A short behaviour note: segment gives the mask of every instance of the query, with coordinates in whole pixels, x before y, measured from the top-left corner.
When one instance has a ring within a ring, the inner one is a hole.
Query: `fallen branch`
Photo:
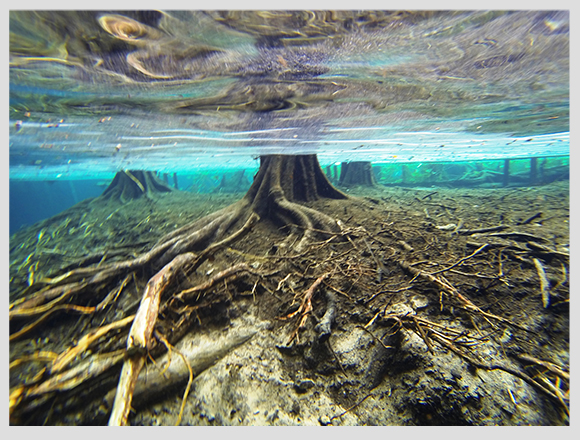
[[[508,226],[502,225],[497,225],[499,226],[483,228],[475,229],[463,229],[458,231],[457,234],[460,235],[470,235],[480,233],[486,233],[500,231],[504,230],[508,228]]]
[[[310,287],[305,293],[300,306],[296,311],[280,319],[284,320],[292,318],[300,313],[301,317],[299,323],[296,328],[291,335],[289,339],[286,344],[287,345],[291,343],[297,335],[300,328],[302,328],[307,319],[308,315],[312,310],[312,306],[311,301],[314,293],[321,283],[329,276],[334,272],[328,272],[318,277]]]
[[[433,354],[433,348],[425,331],[421,326],[415,316],[413,316],[413,322],[419,333],[426,345],[431,354]]]
[[[121,293],[123,289],[134,275],[134,273],[131,273],[125,277],[122,282],[105,297],[95,308],[96,312],[102,310],[110,304],[110,303],[115,301]]]
[[[433,272],[428,274],[433,275],[441,273],[449,270],[454,268],[458,266],[467,260],[473,257],[483,250],[489,245],[485,244],[481,246],[471,254],[467,256],[462,258],[452,265],[446,268]]]
[[[490,242],[486,243],[491,249],[500,248],[503,250],[509,250],[521,252],[526,253],[530,253],[529,249],[519,245],[513,242],[509,242],[506,240],[500,239],[496,239],[504,242]],[[475,242],[471,242],[467,241],[465,244],[470,247],[478,247],[482,246],[482,243]],[[479,236],[476,238],[484,238]]]
[[[189,266],[196,260],[197,256],[192,253],[186,253],[177,256],[149,280],[146,287],[138,310],[135,316],[127,341],[127,350],[130,355],[126,360],[121,372],[109,425],[114,426],[125,425],[131,407],[132,395],[141,369],[145,363],[147,351],[150,347],[151,336],[158,316],[161,295],[178,270],[181,270]]]
[[[540,280],[540,289],[542,297],[542,301],[544,308],[548,308],[550,300],[549,285],[543,266],[538,259],[534,258],[533,261],[536,268],[537,273]]]
[[[186,253],[177,256],[157,273],[148,282],[129,334],[127,346],[128,349],[134,348],[144,349],[148,349],[152,333],[158,316],[160,300],[162,293],[173,278],[179,269],[184,269],[196,260],[196,255],[192,253]]]
[[[109,426],[122,426],[126,425],[128,416],[131,408],[131,403],[134,389],[140,372],[146,360],[146,355],[142,354],[136,354],[126,359],[124,362],[115,396],[112,412],[109,421]]]

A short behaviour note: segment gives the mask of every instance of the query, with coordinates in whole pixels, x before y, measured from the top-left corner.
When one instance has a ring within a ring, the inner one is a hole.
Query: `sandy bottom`
[[[246,237],[218,252],[187,280],[193,285],[243,261],[263,275],[249,274],[220,283],[190,304],[191,323],[169,359],[162,349],[151,356],[143,373],[143,391],[135,395],[130,425],[257,425],[568,425],[569,349],[569,182],[559,182],[543,186],[494,189],[400,188],[350,188],[348,200],[325,200],[309,205],[341,221],[342,234],[323,236],[298,256],[281,246],[286,232],[267,222],[260,222]],[[138,200],[122,205],[81,203],[59,215],[18,232],[10,238],[10,303],[24,294],[30,282],[84,265],[130,258],[146,251],[164,234],[242,198],[243,194],[203,195],[175,192],[149,200]],[[121,311],[109,308],[107,314],[57,314],[10,344],[11,390],[25,382],[33,384],[46,379],[45,362],[13,362],[43,352],[61,353],[102,322],[123,316]],[[13,414],[11,424],[106,424],[119,370],[113,368],[107,377],[96,377],[92,383],[41,396],[43,400]],[[119,297],[119,305],[138,302],[148,274],[135,273],[134,282]],[[310,287],[324,275],[310,299],[311,311],[301,306]],[[181,356],[188,359],[195,376],[188,387],[190,376]],[[168,331],[169,317],[161,316],[159,329]],[[104,342],[91,348],[95,352],[110,350]],[[22,324],[11,322],[11,334]]]

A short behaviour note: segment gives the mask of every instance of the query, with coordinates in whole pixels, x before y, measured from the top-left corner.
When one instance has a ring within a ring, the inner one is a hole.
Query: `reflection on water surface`
[[[33,166],[60,166],[59,171],[74,172],[75,163],[92,160],[109,170],[149,161],[150,167],[167,169],[184,151],[199,152],[199,158],[224,153],[232,160],[272,151],[359,154],[355,148],[370,149],[382,160],[398,156],[397,133],[441,133],[470,143],[472,138],[506,139],[548,134],[569,132],[569,14],[565,11],[424,11],[402,12],[380,11],[11,11],[10,16],[10,74],[11,164],[27,174]],[[551,153],[552,138],[542,146],[541,154]],[[169,130],[160,141],[159,130]],[[444,153],[452,158],[457,148]],[[424,145],[415,138],[418,151]]]

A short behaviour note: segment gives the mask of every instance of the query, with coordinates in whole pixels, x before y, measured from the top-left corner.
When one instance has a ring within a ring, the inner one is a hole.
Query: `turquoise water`
[[[382,127],[327,128],[322,138],[314,139],[304,136],[300,127],[230,132],[208,131],[184,128],[157,128],[155,121],[125,122],[127,116],[118,116],[104,122],[69,122],[59,123],[22,122],[18,131],[11,129],[11,146],[10,179],[55,179],[65,177],[76,178],[90,174],[96,177],[121,169],[146,169],[162,172],[186,172],[193,169],[224,168],[252,166],[255,157],[264,154],[301,154],[316,153],[322,165],[345,160],[367,160],[381,163],[480,160],[569,155],[569,132],[517,136],[500,133],[477,133],[429,131],[402,132]]]
[[[94,11],[11,11],[10,16],[10,180],[14,189],[17,182],[109,181],[118,169],[144,169],[177,176],[203,176],[240,169],[256,170],[260,154],[316,154],[323,168],[358,159],[372,162],[375,168],[392,164],[423,164],[535,158],[566,159],[569,155],[569,13],[565,11],[430,11],[426,12],[354,11],[333,12],[281,11],[140,11],[117,13]],[[11,210],[26,210],[12,199],[24,204],[25,197],[11,197]],[[206,191],[193,181],[188,187],[191,191]],[[400,182],[393,171],[390,181],[383,179],[384,184]]]

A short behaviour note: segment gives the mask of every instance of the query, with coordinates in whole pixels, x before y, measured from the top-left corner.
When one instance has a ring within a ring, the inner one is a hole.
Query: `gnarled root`
[[[283,227],[290,227],[292,231],[282,245],[290,247],[298,254],[319,233],[340,233],[340,228],[335,219],[321,212],[303,205],[298,202],[311,202],[324,198],[338,199],[348,197],[331,186],[320,168],[315,155],[301,156],[275,156],[263,156],[261,166],[250,189],[242,200],[164,236],[147,252],[133,259],[88,267],[75,269],[52,279],[42,279],[37,282],[38,290],[27,297],[19,299],[10,305],[9,319],[24,319],[44,314],[53,307],[89,289],[94,290],[102,289],[120,276],[147,267],[154,272],[181,254],[205,249],[227,234],[230,228],[242,221],[259,218],[268,219]]]
[[[46,320],[63,311],[90,314],[105,311],[106,307],[115,306],[115,318],[104,326],[90,328],[86,338],[81,338],[77,347],[67,347],[57,359],[66,358],[66,369],[45,370],[49,374],[37,386],[17,386],[11,396],[11,414],[20,414],[41,405],[54,394],[81,384],[90,388],[86,382],[91,375],[75,376],[75,372],[90,368],[100,374],[120,361],[118,355],[103,362],[95,354],[87,365],[76,362],[91,344],[103,343],[97,341],[105,332],[118,327],[114,322],[123,322],[130,317],[132,305],[123,306],[119,300],[122,289],[133,279],[134,288],[138,288],[135,276],[149,278],[129,334],[122,332],[127,338],[123,368],[121,372],[112,413],[109,423],[113,425],[125,424],[130,410],[132,395],[139,373],[144,365],[158,317],[171,314],[169,326],[174,334],[183,334],[184,322],[189,322],[189,317],[174,316],[176,311],[171,305],[210,288],[214,281],[243,272],[254,273],[246,263],[239,263],[221,272],[212,280],[171,295],[167,301],[162,298],[176,276],[192,274],[203,262],[221,249],[242,238],[260,220],[270,221],[279,227],[287,228],[291,231],[281,245],[296,254],[301,253],[316,236],[340,235],[341,229],[334,218],[303,204],[317,201],[323,198],[338,199],[347,197],[332,187],[321,170],[315,155],[307,156],[265,156],[261,158],[261,167],[249,191],[240,201],[165,235],[149,251],[130,259],[77,268],[55,277],[38,279],[18,298],[10,303],[11,341],[30,333]],[[309,310],[305,308],[301,322],[308,316]],[[118,340],[111,348],[119,350]],[[92,365],[96,362],[100,366],[96,371]]]
[[[320,168],[315,155],[293,156],[272,155],[261,157],[261,164],[260,169],[251,187],[244,198],[251,206],[251,209],[263,218],[268,218],[281,225],[293,227],[293,230],[284,244],[288,245],[295,243],[294,249],[299,253],[316,233],[324,232],[335,233],[341,231],[335,220],[321,212],[305,206],[298,202],[312,202],[323,198],[336,199],[343,199],[347,196],[334,188],[330,183]]]

